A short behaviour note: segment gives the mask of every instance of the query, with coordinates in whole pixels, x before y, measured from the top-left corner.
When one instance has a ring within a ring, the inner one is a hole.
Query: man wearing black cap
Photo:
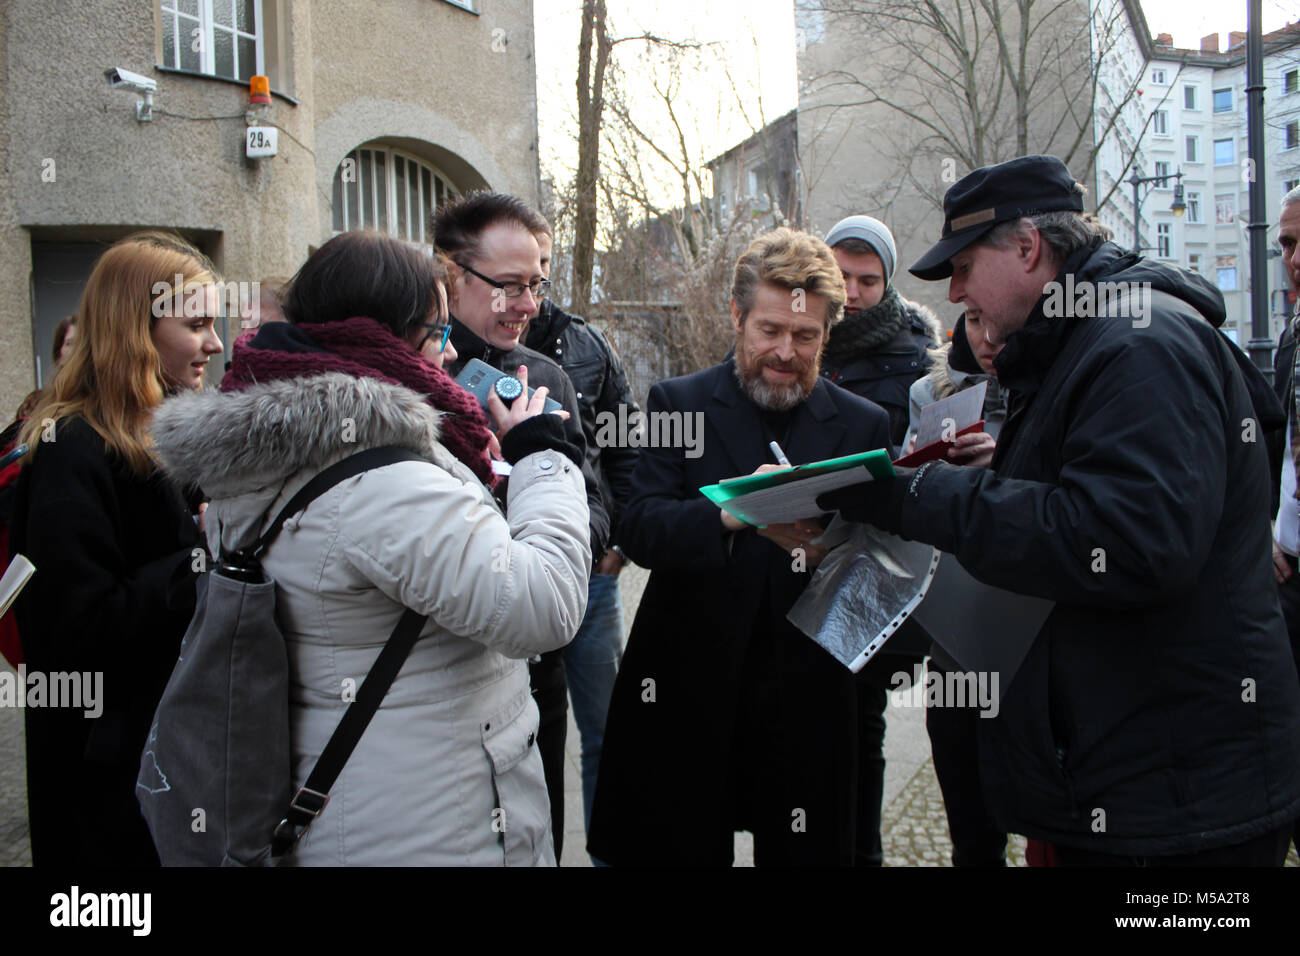
[[[1035,155],[974,171],[947,191],[943,237],[910,271],[924,279],[950,278],[949,298],[978,318],[990,343],[1004,345],[994,364],[1011,401],[990,470],[937,463],[825,496],[824,506],[952,553],[976,580],[1056,602],[1002,698],[999,716],[979,721],[980,769],[985,795],[999,826],[1051,844],[1062,864],[1175,865],[1282,864],[1293,819],[1300,815],[1300,695],[1272,576],[1264,431],[1281,423],[1280,407],[1262,377],[1216,328],[1226,318],[1221,294],[1200,277],[1123,251],[1083,208],[1083,193],[1059,159]]]

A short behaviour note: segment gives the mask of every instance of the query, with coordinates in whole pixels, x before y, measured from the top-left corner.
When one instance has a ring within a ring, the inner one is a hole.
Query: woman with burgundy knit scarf
[[[211,549],[229,551],[252,542],[295,492],[327,466],[366,448],[397,445],[423,457],[367,471],[332,488],[292,520],[264,557],[262,566],[277,583],[277,611],[290,659],[294,787],[301,785],[339,721],[349,694],[364,678],[405,607],[429,616],[423,632],[340,776],[323,811],[287,860],[292,865],[554,865],[549,807],[536,740],[538,713],[530,694],[526,658],[568,643],[583,618],[590,561],[587,506],[577,450],[565,439],[560,417],[540,414],[545,390],[508,408],[493,396],[500,454],[510,465],[507,521],[492,494],[495,441],[479,404],[441,369],[448,311],[443,266],[414,248],[378,233],[345,233],[324,244],[294,276],[282,306],[287,322],[268,324],[238,340],[221,390],[170,400],[155,415],[154,439],[165,467],[212,495],[205,522]]]

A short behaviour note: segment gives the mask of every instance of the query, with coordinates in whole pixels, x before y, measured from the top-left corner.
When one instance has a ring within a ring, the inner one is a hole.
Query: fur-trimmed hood
[[[919,302],[900,297],[906,313],[914,326],[920,326],[928,336],[935,347],[943,342],[942,331],[942,324],[939,318],[930,308]]]
[[[275,380],[234,392],[203,391],[182,393],[165,401],[154,415],[152,430],[155,452],[164,470],[182,486],[197,485],[211,500],[206,524],[212,549],[244,547],[261,532],[261,522],[311,478],[333,462],[368,448],[391,445],[409,449],[467,482],[481,484],[438,440],[440,413],[411,389],[374,379],[334,372],[298,379]]]
[[[396,445],[434,458],[440,414],[412,390],[375,379],[328,373],[308,378],[267,382],[238,392],[185,392],[165,401],[154,415],[152,430],[156,454],[166,472],[181,485],[197,485],[213,498],[228,497],[261,487],[280,484],[302,469],[319,470],[347,455],[373,446]]]

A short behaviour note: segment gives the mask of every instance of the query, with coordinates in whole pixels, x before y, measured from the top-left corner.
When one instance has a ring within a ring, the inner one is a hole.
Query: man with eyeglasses
[[[574,386],[562,368],[549,358],[520,344],[520,337],[550,285],[542,274],[537,234],[550,230],[544,217],[518,197],[489,192],[475,192],[446,203],[431,218],[435,246],[450,260],[452,329],[449,340],[458,356],[444,366],[455,377],[469,360],[476,358],[513,376],[521,366],[527,367],[529,387],[548,387],[549,395],[570,413],[565,425],[567,438],[586,456],[587,445]],[[561,859],[564,822],[563,766],[567,719],[567,689],[562,650],[547,653],[530,666],[533,694],[541,715],[537,743],[542,755],[551,804],[556,860]],[[592,561],[599,562],[607,550],[610,524],[597,477],[588,463],[583,465],[590,515]]]
[[[558,362],[573,382],[582,413],[582,426],[588,442],[588,460],[599,479],[611,526],[611,542],[618,541],[618,518],[630,499],[632,474],[638,458],[638,448],[624,441],[601,441],[598,420],[604,415],[635,421],[640,412],[617,350],[599,329],[547,299],[539,303],[539,311],[531,320],[524,340],[527,345]],[[585,826],[589,831],[597,776],[608,709],[625,642],[619,576],[625,558],[616,542],[596,564],[589,583],[587,608],[582,623],[572,642],[564,650],[566,673],[576,724],[581,737],[581,769]],[[549,277],[554,237],[550,230],[534,235],[541,248],[541,272]]]

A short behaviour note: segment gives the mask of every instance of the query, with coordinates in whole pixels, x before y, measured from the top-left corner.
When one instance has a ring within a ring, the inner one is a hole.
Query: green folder
[[[883,448],[871,451],[797,466],[787,470],[740,477],[701,487],[699,491],[711,501],[720,506],[733,499],[749,493],[783,485],[803,479],[864,466],[875,479],[893,477],[895,473],[889,452]]]

